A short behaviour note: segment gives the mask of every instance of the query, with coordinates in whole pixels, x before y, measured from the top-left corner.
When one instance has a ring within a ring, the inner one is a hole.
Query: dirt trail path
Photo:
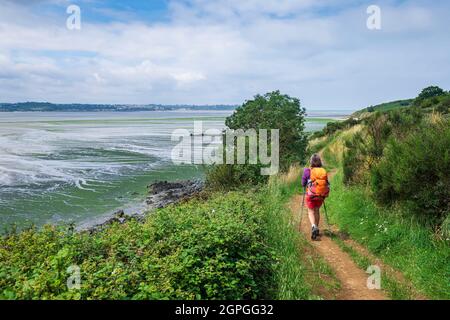
[[[321,236],[318,241],[311,242],[316,251],[323,257],[334,271],[341,284],[341,288],[337,294],[336,299],[341,300],[384,300],[388,299],[382,290],[371,290],[367,288],[367,281],[368,275],[356,265],[348,254],[343,251],[340,247],[327,236],[324,235],[322,231],[324,226],[323,219],[323,215],[321,215],[320,227],[321,231]],[[303,211],[303,217],[300,226],[300,212],[302,201],[302,195],[295,195],[291,200],[290,207],[296,223],[299,227],[299,231],[308,239],[310,239],[311,228],[309,220],[306,205]]]

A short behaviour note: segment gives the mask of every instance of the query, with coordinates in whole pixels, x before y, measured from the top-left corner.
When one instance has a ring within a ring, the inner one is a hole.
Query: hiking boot
[[[311,239],[314,240],[316,240],[319,235],[319,229],[316,227],[312,227],[311,235]]]

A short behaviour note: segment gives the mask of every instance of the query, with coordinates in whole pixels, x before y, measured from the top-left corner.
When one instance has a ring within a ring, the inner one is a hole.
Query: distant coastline
[[[215,110],[233,110],[237,108],[237,105],[183,105],[185,104],[175,105],[149,104],[144,105],[134,104],[58,104],[47,102],[21,102],[17,103],[0,103],[0,112],[109,112],[116,111],[114,112],[153,111],[181,111],[185,110],[190,111]]]
[[[77,112],[138,112],[161,111],[165,112],[176,111],[234,111],[239,105],[216,104],[218,105],[194,105],[182,104],[174,105],[152,104],[83,104],[79,103],[67,104],[59,104],[47,102],[18,102],[16,103],[0,103],[0,112],[60,112],[64,113]],[[318,118],[333,120],[339,120],[347,118],[355,111],[354,108],[335,108],[325,109],[307,108],[307,117],[311,119]]]

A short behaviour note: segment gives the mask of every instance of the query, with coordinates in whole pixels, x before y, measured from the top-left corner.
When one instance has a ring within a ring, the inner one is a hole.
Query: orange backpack
[[[324,198],[328,196],[330,190],[326,170],[323,168],[311,168],[310,174],[310,178],[307,185],[307,195],[313,198],[318,197]]]

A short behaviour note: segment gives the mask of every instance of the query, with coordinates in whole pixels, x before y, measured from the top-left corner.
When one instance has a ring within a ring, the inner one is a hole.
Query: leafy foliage
[[[256,95],[253,100],[246,101],[242,106],[238,107],[234,113],[226,119],[226,123],[227,127],[233,130],[245,130],[254,129],[258,132],[259,129],[279,129],[279,162],[281,171],[287,170],[293,162],[303,162],[305,157],[307,142],[306,134],[304,133],[305,109],[301,107],[299,99],[281,94],[278,90],[264,95]],[[262,166],[258,160],[258,164],[250,164],[246,161],[247,164],[239,165],[229,165],[225,164],[212,167],[207,170],[207,181],[209,186],[216,189],[232,189],[245,184],[256,184],[268,181],[268,176],[261,175],[260,170]]]
[[[224,191],[240,189],[245,187],[248,185],[256,185],[264,183],[268,181],[268,176],[260,174],[262,166],[261,164],[249,164],[237,165],[239,164],[231,165],[224,164],[207,167],[206,170],[206,184],[209,189],[217,191],[221,190]]]
[[[450,285],[447,280],[450,275],[450,249],[448,235],[442,238],[441,233],[430,232],[429,228],[412,217],[410,209],[402,206],[384,207],[377,204],[373,199],[364,185],[345,186],[342,181],[343,175],[339,170],[331,182],[333,187],[333,191],[327,201],[327,207],[332,223],[336,223],[342,232],[350,234],[351,238],[356,240],[385,262],[404,274],[410,287],[415,288],[432,299],[450,299]],[[384,275],[382,287],[389,290],[387,280]]]
[[[333,191],[327,201],[330,217],[341,229],[387,263],[399,270],[422,292],[432,298],[449,299],[450,289],[447,279],[450,273],[449,265],[450,213],[450,122],[449,117],[450,93],[436,96],[433,95],[407,107],[400,107],[398,102],[385,104],[383,108],[376,108],[371,114],[366,110],[356,113],[362,116],[361,125],[354,130],[336,131],[315,143],[323,148],[323,155],[326,160],[340,158],[330,151],[340,152],[343,148],[342,161],[330,161],[338,166],[342,165],[344,170],[338,170],[332,182]]]
[[[398,100],[377,105],[372,105],[368,107],[358,111],[352,114],[353,119],[354,118],[363,118],[368,116],[372,113],[378,111],[384,112],[392,110],[401,109],[403,109],[409,107],[413,104],[414,100],[415,99],[406,99],[404,100]]]
[[[300,162],[304,160],[307,141],[304,131],[305,113],[305,109],[301,107],[299,99],[284,95],[277,91],[261,95],[256,95],[253,100],[246,101],[242,106],[237,108],[235,112],[226,119],[226,125],[231,129],[241,129],[245,130],[250,129],[280,129],[280,165],[285,171],[294,162]]]
[[[383,156],[385,147],[388,140],[392,137],[402,139],[422,121],[423,113],[417,108],[410,108],[406,110],[394,110],[386,112],[377,112],[364,120],[365,128],[363,131],[356,134],[350,139],[345,142],[346,150],[343,156],[344,183],[363,183],[369,179],[369,173],[373,166],[378,163]]]
[[[414,205],[411,211],[428,218],[427,221],[441,222],[450,211],[450,121],[439,119],[434,122],[428,121],[419,126],[403,140],[390,139],[386,147],[385,155],[372,171],[372,188],[377,199],[383,203],[392,203],[396,201],[408,202]]]
[[[356,118],[351,117],[351,118],[341,121],[336,121],[328,122],[326,126],[320,131],[314,132],[310,137],[310,139],[314,139],[323,137],[331,135],[341,130],[344,130],[352,127],[360,123],[361,121],[356,119]]]
[[[295,189],[284,184],[272,184],[260,188],[257,192],[230,192],[225,195],[215,194],[205,201],[195,200],[179,205],[161,209],[149,215],[144,222],[131,220],[123,224],[114,224],[94,234],[74,233],[66,229],[47,226],[41,230],[32,229],[1,238],[0,251],[0,299],[276,299],[280,298],[297,299],[310,299],[310,289],[303,281],[303,266],[299,263],[298,234],[288,222],[291,214],[284,204]],[[66,269],[72,265],[79,266],[81,274],[81,290],[68,290],[66,283],[69,276]]]
[[[113,225],[105,230],[92,235],[73,233],[49,226],[40,231],[32,229],[3,239],[0,249],[0,297],[15,299],[229,299],[269,298],[274,294],[273,271],[276,265],[276,256],[265,241],[266,234],[263,210],[257,201],[236,193],[231,193],[225,196],[217,196],[204,203],[195,201],[179,206],[173,206],[160,210],[149,216],[145,223],[135,221]],[[81,290],[68,290],[66,284],[67,268],[73,264],[78,265],[81,271]]]
[[[434,96],[430,93],[440,91],[436,89],[423,90],[422,97],[429,96],[420,103],[408,108],[391,110],[386,112],[375,112],[370,116],[363,119],[363,130],[356,133],[346,140],[342,163],[343,167],[343,183],[356,185],[361,184],[370,185],[374,197],[381,205],[388,206],[400,202],[404,207],[408,207],[412,215],[423,218],[422,221],[437,227],[442,226],[449,212],[450,184],[449,179],[449,144],[450,140],[449,131],[450,125],[447,115],[450,102],[450,94]]]
[[[417,104],[421,102],[426,99],[432,98],[440,96],[445,95],[446,92],[444,90],[437,86],[430,86],[428,87],[423,89],[416,99],[415,100],[415,104]]]

